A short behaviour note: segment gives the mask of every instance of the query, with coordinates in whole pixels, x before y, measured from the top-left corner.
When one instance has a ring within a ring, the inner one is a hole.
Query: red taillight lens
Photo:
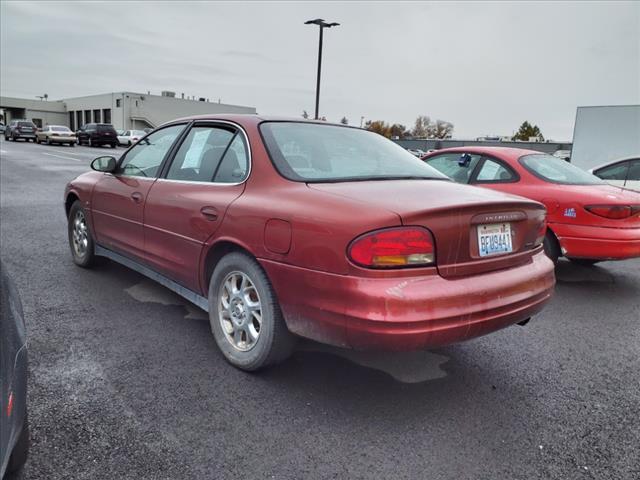
[[[585,209],[591,213],[603,217],[611,219],[625,219],[637,213],[640,206],[618,205],[595,205],[591,206],[585,206]]]
[[[400,227],[376,231],[357,238],[352,242],[348,249],[348,256],[355,263],[361,266],[375,268],[410,267],[431,265],[435,264],[435,246],[433,238],[429,231],[421,227]]]

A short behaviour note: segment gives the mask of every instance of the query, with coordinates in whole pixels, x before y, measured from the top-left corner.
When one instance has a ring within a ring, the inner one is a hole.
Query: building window
[[[111,109],[103,109],[103,122],[106,123],[111,123]]]
[[[96,109],[94,110],[93,111],[93,122],[96,123],[101,123],[101,113],[100,109]]]
[[[84,118],[85,124],[87,124],[91,123],[91,110],[85,110],[84,113]]]
[[[121,107],[121,99],[117,98],[119,99],[116,99],[116,106],[117,108]]]
[[[75,114],[72,110],[70,113],[69,111],[69,128],[73,131],[77,130],[76,129],[75,124]]]
[[[76,118],[77,128],[80,129],[84,124],[83,122],[82,111],[76,111]]]

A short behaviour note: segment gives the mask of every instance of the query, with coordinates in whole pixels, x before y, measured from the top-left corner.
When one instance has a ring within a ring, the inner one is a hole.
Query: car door
[[[154,183],[148,195],[144,215],[144,229],[146,260],[151,267],[190,289],[199,290],[199,271],[200,257],[205,243],[220,227],[228,207],[244,191],[244,182],[249,172],[249,148],[246,136],[242,130],[232,124],[218,123],[195,123],[184,138],[173,159],[164,169],[163,175]]]
[[[599,169],[594,171],[594,175],[613,185],[624,187],[626,182],[630,164],[630,161],[622,161]]]
[[[141,261],[144,260],[143,218],[145,201],[150,188],[160,172],[161,166],[175,141],[184,129],[186,124],[179,124],[162,128],[131,149],[120,159],[115,173],[105,173],[95,185],[92,196],[92,210],[93,228],[97,243],[104,247]]]

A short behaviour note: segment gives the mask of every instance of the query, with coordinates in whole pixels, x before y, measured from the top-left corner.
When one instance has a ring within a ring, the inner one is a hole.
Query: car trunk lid
[[[418,225],[426,227],[433,233],[436,245],[436,260],[439,273],[444,277],[470,275],[507,268],[529,262],[533,253],[536,249],[535,244],[545,217],[544,205],[523,198],[441,180],[387,180],[383,181],[324,183],[309,184],[310,188],[368,203],[375,209],[387,209],[396,213],[404,225]],[[481,256],[478,231],[488,231],[487,226],[504,226],[511,232],[511,252]]]

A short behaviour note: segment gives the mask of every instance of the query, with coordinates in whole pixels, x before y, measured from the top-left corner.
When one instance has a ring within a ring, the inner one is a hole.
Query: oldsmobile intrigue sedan
[[[553,265],[542,250],[546,222],[544,206],[531,200],[454,183],[386,138],[360,129],[317,122],[232,115],[195,117],[165,123],[126,151],[119,160],[107,155],[93,160],[92,170],[71,181],[64,192],[69,241],[74,263],[88,268],[98,256],[111,258],[152,278],[208,311],[213,335],[225,358],[240,369],[253,370],[281,361],[290,354],[297,335],[348,348],[402,350],[439,346],[476,337],[516,323],[523,323],[540,310],[552,294],[554,283]]]

